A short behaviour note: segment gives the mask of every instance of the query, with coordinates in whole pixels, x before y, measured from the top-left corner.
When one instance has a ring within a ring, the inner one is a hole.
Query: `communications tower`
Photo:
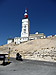
[[[29,28],[30,24],[29,26],[29,21],[27,13],[27,9],[25,9],[24,19],[22,19],[22,29],[21,34],[21,38],[26,38],[24,39],[29,38],[29,37],[30,33],[29,35],[30,31],[30,26]]]

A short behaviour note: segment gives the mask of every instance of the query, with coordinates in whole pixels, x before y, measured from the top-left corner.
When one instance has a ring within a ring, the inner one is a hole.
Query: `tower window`
[[[24,33],[26,33],[26,29],[24,29]]]
[[[26,26],[23,27],[26,28]]]

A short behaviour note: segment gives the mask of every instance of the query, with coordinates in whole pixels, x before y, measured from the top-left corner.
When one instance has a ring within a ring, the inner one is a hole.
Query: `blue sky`
[[[24,11],[26,7],[28,10],[28,17],[30,21],[30,33],[33,34],[36,32],[43,33],[47,36],[50,35],[55,35],[56,33],[56,0],[0,0],[0,45],[2,45],[6,44],[8,38],[20,37],[21,33],[21,27],[22,23],[21,25],[22,18],[24,18]]]

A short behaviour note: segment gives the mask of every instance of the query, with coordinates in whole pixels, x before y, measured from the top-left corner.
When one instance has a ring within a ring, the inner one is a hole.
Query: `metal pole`
[[[8,58],[8,62],[9,64],[10,54],[10,49],[9,47]]]

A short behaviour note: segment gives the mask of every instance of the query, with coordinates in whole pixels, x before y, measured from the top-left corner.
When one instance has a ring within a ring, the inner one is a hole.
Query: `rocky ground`
[[[56,62],[56,36],[55,38],[51,38],[41,39],[32,40],[27,42],[22,43],[19,45],[17,45],[13,43],[1,46],[0,47],[0,53],[8,53],[9,50],[9,46],[11,48],[10,51],[10,56],[12,57],[16,57],[16,52],[17,54],[19,52],[22,56],[22,58],[27,59],[38,60],[45,61],[49,61]]]

